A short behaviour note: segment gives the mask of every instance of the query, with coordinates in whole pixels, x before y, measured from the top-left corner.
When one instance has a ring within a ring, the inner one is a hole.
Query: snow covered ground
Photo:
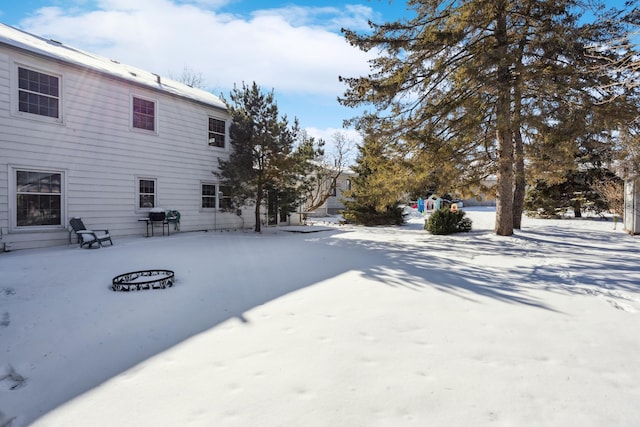
[[[114,246],[91,250],[70,246],[0,254],[0,426],[561,426],[636,426],[640,417],[640,240],[613,228],[612,221],[524,219],[523,229],[510,238],[492,235],[495,212],[485,209],[465,209],[473,220],[473,232],[450,236],[432,236],[422,230],[423,219],[414,212],[407,226],[368,228],[343,226],[320,220],[300,233],[301,228],[271,228],[258,235],[252,232],[182,233],[164,237],[116,239]],[[173,288],[125,293],[110,290],[111,279],[119,274],[144,269],[172,269],[178,278]]]

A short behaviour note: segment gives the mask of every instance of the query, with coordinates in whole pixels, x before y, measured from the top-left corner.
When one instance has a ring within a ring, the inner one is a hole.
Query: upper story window
[[[225,148],[225,121],[210,117],[209,119],[209,123],[208,142],[210,146]]]
[[[18,67],[18,111],[58,119],[60,118],[60,77],[40,72],[22,67]]]
[[[156,102],[151,100],[145,99],[134,96],[132,98],[132,124],[133,128],[146,130],[155,132],[156,128]]]

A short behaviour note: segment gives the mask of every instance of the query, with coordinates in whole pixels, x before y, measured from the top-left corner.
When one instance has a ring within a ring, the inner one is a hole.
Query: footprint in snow
[[[616,309],[628,312],[637,312],[637,310],[630,305],[628,304],[619,302],[612,299],[606,298],[606,301],[612,305]]]
[[[8,327],[10,324],[10,317],[9,312],[4,312],[0,321],[0,327]]]
[[[18,389],[25,385],[27,379],[15,371],[13,367],[10,364],[8,368],[8,373],[0,376],[0,388],[5,389],[5,387],[7,391],[13,391]]]

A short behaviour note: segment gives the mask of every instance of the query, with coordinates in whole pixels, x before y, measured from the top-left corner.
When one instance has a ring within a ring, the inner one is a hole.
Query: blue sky
[[[397,0],[353,0],[349,2],[310,0],[279,1],[241,0],[7,0],[0,3],[0,22],[97,54],[168,77],[179,77],[186,67],[202,75],[206,89],[214,93],[228,95],[234,84],[255,82],[265,90],[273,89],[281,112],[290,118],[297,117],[310,135],[323,138],[329,142],[338,130],[356,142],[359,138],[352,132],[342,130],[342,121],[356,115],[357,111],[339,106],[336,99],[346,89],[338,80],[339,75],[353,77],[368,74],[367,55],[348,45],[340,33],[341,27],[365,31],[369,19],[375,22],[392,21],[406,14],[406,2]],[[623,0],[614,0],[607,5],[623,4]]]
[[[66,44],[162,75],[177,78],[186,67],[202,75],[206,89],[214,93],[228,95],[234,84],[255,82],[265,90],[273,89],[281,112],[290,118],[297,117],[309,134],[330,141],[333,134],[342,130],[342,121],[357,114],[354,110],[341,107],[335,99],[346,89],[338,80],[339,75],[354,77],[368,73],[367,55],[348,45],[340,33],[340,28],[365,29],[367,20],[381,21],[395,19],[406,11],[405,2],[398,1],[390,4],[388,0],[355,0],[351,3],[332,1],[301,1],[296,2],[224,0],[11,0],[0,3],[0,21],[37,35],[58,40]],[[354,133],[346,133],[347,138],[358,139]]]

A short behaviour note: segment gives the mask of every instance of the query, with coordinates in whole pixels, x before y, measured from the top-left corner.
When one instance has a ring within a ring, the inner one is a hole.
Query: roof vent
[[[49,39],[49,41],[55,44],[62,45],[63,43],[59,41],[53,39]]]

